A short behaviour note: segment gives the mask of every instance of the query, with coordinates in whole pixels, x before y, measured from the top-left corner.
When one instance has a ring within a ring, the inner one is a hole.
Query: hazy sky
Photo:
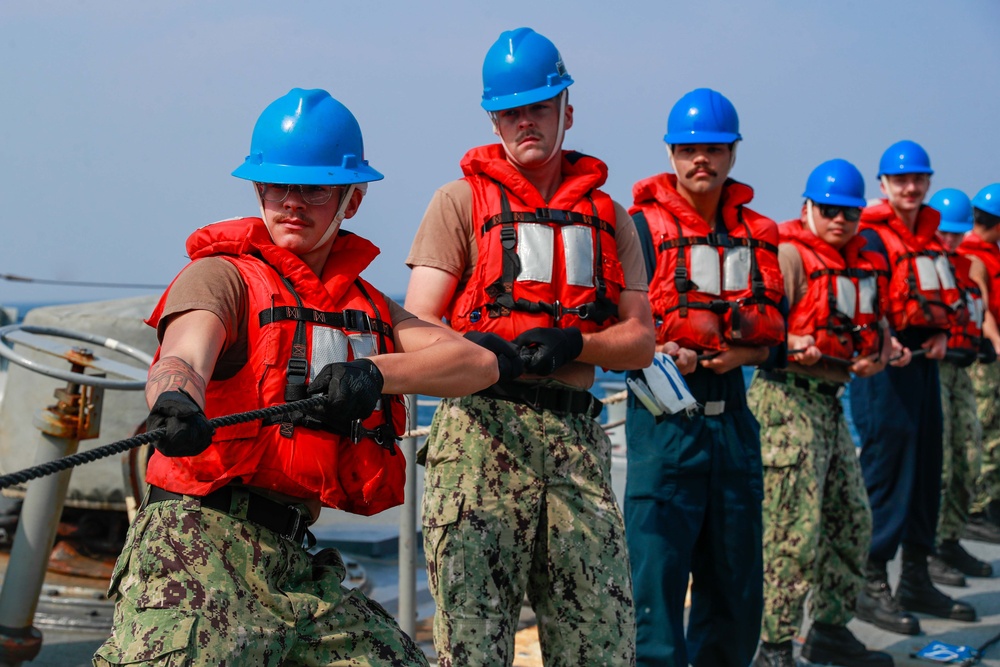
[[[184,240],[197,227],[223,218],[257,214],[249,184],[228,175],[247,155],[253,123],[265,106],[294,87],[325,88],[354,112],[362,127],[368,160],[387,177],[372,185],[358,215],[344,226],[377,242],[383,253],[365,275],[387,293],[403,294],[409,271],[402,262],[433,189],[459,175],[458,162],[467,149],[495,139],[480,103],[482,57],[502,30],[530,26],[555,42],[575,83],[570,90],[576,120],[565,145],[605,160],[611,169],[606,191],[628,206],[633,182],[668,168],[662,140],[668,110],[681,95],[696,87],[716,87],[736,104],[743,136],[733,177],[755,187],[755,209],[780,221],[797,214],[808,171],[824,160],[841,156],[859,166],[874,197],[878,157],[889,144],[907,137],[927,148],[935,171],[931,190],[954,186],[971,194],[1000,178],[1000,2],[988,0],[689,1],[555,1],[267,1],[7,0],[0,5],[0,194],[6,203],[0,243],[0,272],[42,279],[165,284],[185,265]],[[46,287],[0,281],[0,303],[116,298],[143,291]]]

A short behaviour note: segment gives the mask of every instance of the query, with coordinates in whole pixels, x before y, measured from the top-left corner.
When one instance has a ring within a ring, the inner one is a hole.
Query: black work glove
[[[214,430],[201,408],[187,392],[182,389],[160,393],[146,420],[146,432],[165,427],[166,432],[153,446],[166,457],[177,457],[194,456],[203,452],[211,443]]]
[[[342,424],[364,419],[371,415],[380,399],[384,381],[382,374],[370,359],[359,359],[349,362],[339,362],[326,365],[308,386],[307,393],[311,396],[326,395],[326,404],[316,412],[315,416],[325,423],[337,423]]]
[[[469,331],[463,336],[468,340],[496,354],[499,373],[499,382],[507,382],[521,375],[524,371],[524,365],[520,357],[518,348],[510,342],[498,335],[493,333],[476,331]]]
[[[547,328],[539,327],[527,331],[519,335],[513,342],[520,350],[520,356],[525,365],[526,372],[537,375],[548,376],[568,362],[579,356],[583,347],[582,333],[576,327],[560,328]]]

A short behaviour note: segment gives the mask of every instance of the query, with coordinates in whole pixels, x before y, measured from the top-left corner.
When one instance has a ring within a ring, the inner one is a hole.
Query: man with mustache
[[[856,236],[864,200],[864,178],[854,165],[840,158],[819,164],[807,180],[800,217],[780,224],[779,258],[789,305],[788,328],[789,363],[785,369],[759,371],[747,397],[761,428],[761,453],[764,466],[764,615],[761,646],[752,667],[795,667],[792,644],[802,627],[806,597],[810,594],[812,624],[801,652],[811,663],[858,667],[890,667],[895,663],[889,654],[869,650],[847,629],[857,595],[864,583],[863,568],[871,535],[871,510],[840,399],[852,374],[862,377],[882,372],[894,348],[887,321],[888,269],[882,256],[861,250],[866,241]],[[905,355],[891,364],[904,365],[910,360]]]
[[[525,592],[536,613],[542,653],[546,664],[627,665],[634,664],[634,616],[623,522],[610,483],[610,441],[596,420],[602,405],[589,391],[596,368],[641,369],[653,360],[653,331],[641,254],[631,217],[600,188],[608,176],[605,164],[592,157],[561,148],[574,117],[566,89],[573,83],[553,42],[526,27],[502,33],[483,61],[483,104],[500,142],[470,150],[461,161],[464,178],[439,188],[428,207],[406,262],[413,268],[405,307],[428,321],[446,324],[499,355],[502,381],[475,395],[443,402],[436,412],[427,445],[423,521],[429,584],[437,606],[434,625],[435,644],[442,667],[513,664],[515,632]]]
[[[962,298],[945,248],[936,236],[940,213],[923,204],[933,172],[926,151],[916,142],[905,140],[891,145],[881,156],[878,175],[884,199],[863,209],[860,234],[867,240],[866,249],[884,255],[890,270],[888,319],[893,332],[903,346],[914,352],[912,362],[904,367],[889,366],[884,373],[854,379],[850,394],[851,413],[860,439],[860,462],[872,510],[873,534],[865,568],[866,583],[857,600],[856,617],[892,632],[915,635],[920,632],[918,619],[907,611],[966,621],[975,621],[976,611],[970,604],[954,600],[933,586],[928,569],[928,557],[934,552],[942,469],[942,414],[938,362],[945,356],[949,333],[956,321],[955,314]],[[886,565],[902,546],[901,574],[895,598],[888,583]]]
[[[380,251],[369,241],[339,228],[343,220],[355,216],[369,182],[383,179],[365,160],[360,126],[349,110],[323,90],[293,89],[264,109],[254,128],[249,155],[232,175],[251,181],[262,215],[223,221],[194,231],[186,244],[192,261],[172,283],[147,322],[156,328],[161,343],[147,383],[148,429],[166,428],[147,467],[148,491],[115,569],[109,593],[117,596],[114,633],[95,655],[94,665],[184,664],[213,665],[428,665],[424,654],[377,603],[342,585],[347,571],[335,548],[309,553],[310,526],[324,505],[367,516],[402,503],[406,461],[395,444],[407,424],[401,393],[460,395],[483,388],[499,375],[495,356],[449,331],[424,323],[392,302],[359,275]],[[321,406],[214,430],[206,419],[279,405],[311,396],[322,397]]]
[[[656,325],[657,351],[672,355],[698,403],[696,409],[674,414],[655,415],[630,395],[627,413],[628,463],[625,515],[637,613],[637,665],[746,667],[753,658],[760,631],[762,596],[761,517],[762,477],[758,425],[747,405],[742,367],[766,362],[770,347],[784,343],[783,284],[777,257],[778,232],[774,222],[748,208],[754,191],[729,177],[740,137],[738,116],[731,102],[719,92],[702,87],[683,96],[670,111],[664,140],[675,174],[660,174],[636,183],[632,213],[641,239],[650,281],[650,297]],[[692,579],[690,620],[685,634],[684,611],[689,575]]]

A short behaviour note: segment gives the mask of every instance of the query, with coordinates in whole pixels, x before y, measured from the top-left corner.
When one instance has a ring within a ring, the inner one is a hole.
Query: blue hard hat
[[[834,159],[825,162],[816,167],[809,175],[803,196],[818,204],[857,207],[863,207],[867,204],[864,194],[865,189],[864,182],[861,172],[851,163],[842,159]]]
[[[687,144],[710,144],[721,143],[730,144],[741,139],[738,116],[734,106],[725,96],[709,88],[700,88],[687,93],[676,102],[669,114],[667,124],[667,132],[664,137],[665,142],[672,145]]]
[[[1000,217],[1000,183],[994,183],[984,187],[976,194],[971,203],[973,207],[992,215]]]
[[[364,157],[363,140],[358,122],[348,109],[324,90],[307,90],[296,88],[273,102],[260,114],[253,131],[250,152],[243,163],[231,173],[236,177],[257,182],[287,184],[326,185],[343,185],[381,180],[383,175],[369,166]]]
[[[933,174],[927,152],[918,143],[908,140],[904,140],[892,144],[883,154],[880,160],[878,176],[917,173]]]
[[[970,231],[973,226],[973,218],[972,205],[968,196],[960,190],[953,188],[945,188],[935,193],[928,202],[929,206],[940,212],[941,216],[938,230],[942,232],[955,233],[964,233]]]
[[[487,53],[482,68],[483,85],[482,106],[486,111],[492,112],[515,108],[553,98],[573,83],[554,44],[548,39],[529,28],[520,28],[503,32]]]

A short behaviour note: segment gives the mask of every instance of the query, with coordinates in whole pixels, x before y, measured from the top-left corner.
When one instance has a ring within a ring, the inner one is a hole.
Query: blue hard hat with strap
[[[816,167],[809,175],[803,196],[817,204],[856,207],[862,208],[866,205],[864,180],[861,173],[852,163],[842,159],[834,159],[825,162]]]
[[[231,173],[236,177],[256,182],[285,184],[336,185],[358,184],[381,180],[384,175],[369,166],[364,157],[363,139],[358,122],[348,109],[324,90],[296,88],[268,105],[260,115],[253,130],[250,151],[243,164]]]
[[[573,81],[566,69],[559,52],[550,40],[529,28],[524,27],[503,32],[487,53],[482,67],[483,91],[481,106],[488,112],[495,112],[514,108],[550,99],[556,96],[571,85]]]

